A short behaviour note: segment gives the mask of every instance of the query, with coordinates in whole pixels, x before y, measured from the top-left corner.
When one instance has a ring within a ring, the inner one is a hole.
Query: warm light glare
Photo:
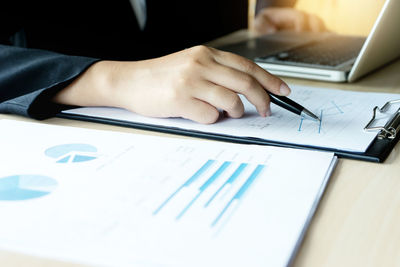
[[[372,28],[375,21],[385,1],[386,0],[297,0],[296,8],[318,16],[322,19],[329,30],[338,33],[343,34],[360,35],[367,36]]]

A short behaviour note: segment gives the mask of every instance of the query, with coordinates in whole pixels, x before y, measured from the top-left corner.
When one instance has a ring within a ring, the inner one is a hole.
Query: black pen
[[[271,102],[289,111],[304,117],[307,117],[320,121],[319,117],[314,114],[299,104],[292,100],[284,96],[275,95],[275,94],[268,92],[269,96],[270,96]]]

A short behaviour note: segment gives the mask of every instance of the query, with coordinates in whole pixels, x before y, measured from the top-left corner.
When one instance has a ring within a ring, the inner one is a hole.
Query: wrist
[[[62,104],[82,106],[112,106],[116,104],[113,101],[113,88],[115,88],[113,85],[115,79],[114,75],[117,62],[111,61],[98,61],[92,65],[84,72],[77,77],[67,86],[58,93],[53,99],[54,102]]]

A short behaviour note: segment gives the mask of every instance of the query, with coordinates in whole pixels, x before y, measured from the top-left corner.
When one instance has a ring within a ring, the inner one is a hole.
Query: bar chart
[[[302,116],[300,117],[300,121],[299,126],[297,131],[300,132],[307,130],[307,128],[309,128],[308,130],[313,129],[316,133],[320,134],[324,133],[322,127],[324,122],[326,118],[334,117],[338,116],[343,115],[347,112],[349,108],[351,108],[352,103],[349,103],[339,104],[332,100],[325,104],[325,105],[318,108],[314,110],[315,114],[319,115],[320,121],[307,120]]]
[[[154,210],[153,215],[155,216],[171,208],[173,210],[178,212],[174,215],[174,219],[178,222],[182,220],[191,213],[196,213],[199,209],[208,220],[209,226],[212,228],[220,224],[223,218],[228,219],[243,200],[246,193],[250,190],[252,185],[260,176],[265,167],[265,164],[258,164],[241,162],[223,161],[209,159],[201,166],[183,183],[179,186],[165,198],[163,202]],[[183,194],[187,196],[183,198],[178,197]],[[214,202],[217,202],[213,208]]]

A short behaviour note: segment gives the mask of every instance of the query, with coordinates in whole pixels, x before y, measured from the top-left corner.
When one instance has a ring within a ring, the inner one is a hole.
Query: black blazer
[[[37,118],[44,118],[54,115],[63,107],[53,104],[49,100],[57,91],[64,87],[93,63],[101,59],[120,60],[136,60],[157,57],[205,42],[247,26],[247,0],[206,0],[196,1],[174,0],[147,0],[147,22],[144,31],[140,30],[129,0],[107,1],[93,1],[70,0],[66,1],[13,1],[14,6],[0,9],[0,113],[14,113]]]
[[[46,1],[46,5],[38,1],[29,1],[21,8],[14,8],[11,16],[9,11],[6,25],[11,25],[14,31],[23,29],[26,37],[26,46],[33,48],[38,48],[73,55],[85,56],[105,59],[134,60],[160,56],[198,44],[247,26],[247,0],[205,0],[197,1],[175,0],[147,0],[147,23],[143,32],[139,28],[129,0],[107,1],[85,1],[79,0],[57,1]]]

